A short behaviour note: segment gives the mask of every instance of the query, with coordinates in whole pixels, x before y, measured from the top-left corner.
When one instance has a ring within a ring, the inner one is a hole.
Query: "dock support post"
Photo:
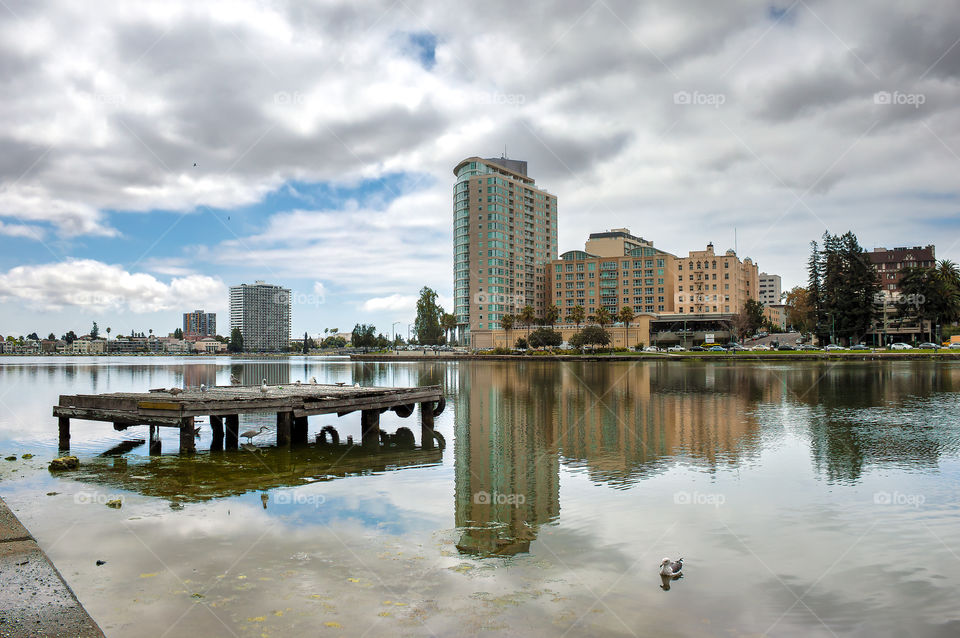
[[[295,445],[306,445],[308,441],[308,418],[304,416],[302,417],[296,417],[293,419],[292,438],[292,443]]]
[[[236,413],[225,417],[225,431],[226,429],[225,445],[226,449],[238,450],[239,417]]]
[[[194,417],[184,417],[180,419],[180,453],[193,454],[196,450],[195,444],[194,423]]]
[[[222,416],[213,415],[209,416],[212,433],[211,451],[223,451],[224,435],[224,428]]]
[[[293,416],[292,412],[286,411],[288,412],[277,412],[277,437],[276,441],[278,446],[288,446],[290,442]]]
[[[161,439],[159,435],[159,427],[154,425],[149,425],[149,455],[160,455],[162,452]]]
[[[58,417],[59,439],[59,449],[63,451],[68,451],[70,447],[70,421],[69,417],[64,417]]]
[[[421,427],[421,449],[426,450],[430,450],[434,449],[434,415],[433,417],[434,402],[422,402],[420,405]]]
[[[379,423],[379,417],[380,413],[379,409],[373,409],[371,410],[362,410],[361,415],[361,428],[362,446],[366,451],[378,452],[380,444]]]

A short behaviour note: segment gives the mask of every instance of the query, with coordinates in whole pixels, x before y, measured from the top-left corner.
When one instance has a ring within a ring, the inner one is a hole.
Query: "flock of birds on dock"
[[[266,426],[261,426],[258,431],[254,429],[246,430],[238,435],[242,438],[247,438],[247,444],[251,443],[253,439],[267,429]],[[267,379],[263,377],[260,387],[260,392],[265,394],[269,392],[271,388],[267,383]],[[177,396],[183,393],[184,389],[177,387],[173,387],[167,390],[167,393],[173,396]],[[231,385],[241,385],[241,379],[235,374],[231,374],[230,379]],[[201,382],[199,388],[201,393],[206,393],[210,388]],[[193,429],[195,437],[199,438],[201,429],[199,425]],[[316,385],[319,383],[314,375],[309,380],[309,385]],[[300,380],[295,380],[294,385],[299,386],[303,385]],[[355,383],[353,387],[357,388],[361,387],[359,383]],[[343,383],[336,383],[342,387]],[[277,386],[278,389],[282,389],[282,386]]]

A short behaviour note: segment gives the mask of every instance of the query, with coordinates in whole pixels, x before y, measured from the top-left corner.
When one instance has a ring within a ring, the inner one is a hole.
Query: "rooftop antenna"
[[[735,245],[734,252],[738,254],[738,252],[737,247],[738,249],[737,242],[737,232],[736,227],[734,227],[735,237]]]

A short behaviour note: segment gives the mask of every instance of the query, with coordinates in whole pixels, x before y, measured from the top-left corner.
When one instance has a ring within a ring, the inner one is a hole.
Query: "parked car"
[[[710,346],[709,351],[714,352],[726,352],[726,350],[723,346],[719,345],[715,345],[711,347]]]
[[[953,343],[948,346],[949,349],[960,349],[960,343]]]
[[[833,351],[842,350],[845,349],[841,346],[837,344],[829,344],[823,349],[826,351]]]
[[[670,347],[666,350],[669,352],[684,352],[685,350],[682,346],[678,345],[675,345]]]
[[[650,345],[652,346],[647,346],[642,350],[645,352],[658,352],[660,351],[656,346]]]
[[[907,350],[914,349],[909,344],[901,342],[890,344],[889,349],[894,350]]]
[[[764,345],[765,344],[761,344],[754,346],[752,349],[755,351],[767,351],[771,350],[770,346]]]
[[[936,349],[940,347],[936,344],[929,342],[925,342],[918,345],[918,349]]]
[[[818,351],[821,349],[811,344],[805,344],[798,347],[797,350],[806,351]]]
[[[697,352],[703,352],[707,350],[706,348],[699,346],[694,346],[690,348],[691,353],[692,352],[696,351]]]
[[[794,347],[788,344],[782,344],[777,347],[777,350],[782,351],[794,351],[795,349]]]
[[[869,350],[871,349],[867,346],[861,343],[862,344],[856,344],[850,347],[849,350]]]
[[[729,346],[728,345],[728,350],[733,351],[747,351],[750,349],[740,344],[734,344]]]

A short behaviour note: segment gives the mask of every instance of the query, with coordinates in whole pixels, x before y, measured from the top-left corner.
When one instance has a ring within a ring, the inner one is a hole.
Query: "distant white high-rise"
[[[759,301],[766,306],[781,304],[781,276],[774,274],[769,274],[761,272],[759,275]]]
[[[280,286],[267,284],[262,281],[256,281],[253,285],[245,284],[230,287],[230,327],[239,329],[243,339],[244,350],[252,352],[274,352],[285,351],[289,349],[291,325],[291,290]]]

